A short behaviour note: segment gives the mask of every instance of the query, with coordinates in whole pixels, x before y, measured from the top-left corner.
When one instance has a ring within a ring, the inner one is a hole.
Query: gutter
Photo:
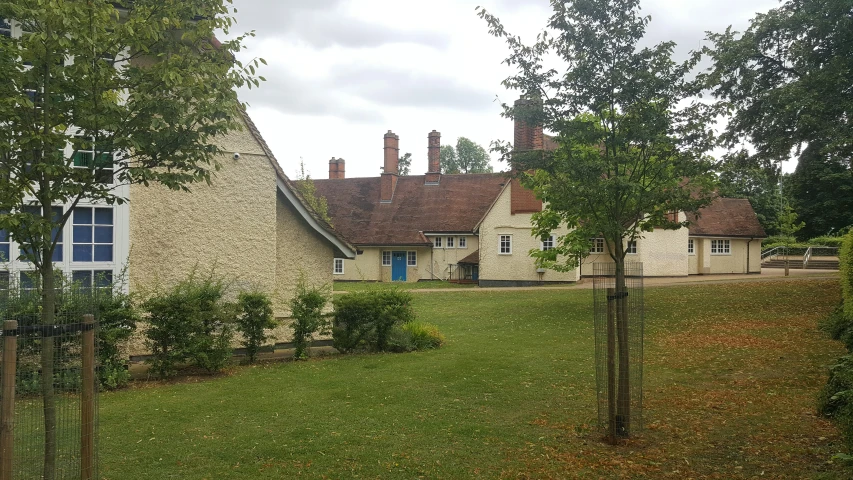
[[[753,236],[747,243],[747,257],[746,273],[748,274],[752,273],[750,270],[750,243],[756,239]]]

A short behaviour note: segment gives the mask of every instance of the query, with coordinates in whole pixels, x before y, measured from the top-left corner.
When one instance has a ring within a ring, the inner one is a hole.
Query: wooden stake
[[[94,410],[95,382],[95,327],[93,315],[83,315],[82,348],[82,388],[81,411],[81,480],[94,480],[95,452],[95,414]]]
[[[4,334],[3,340],[2,389],[2,406],[0,406],[0,480],[13,480],[14,428],[15,384],[16,377],[17,321],[13,320],[8,320],[3,323]]]

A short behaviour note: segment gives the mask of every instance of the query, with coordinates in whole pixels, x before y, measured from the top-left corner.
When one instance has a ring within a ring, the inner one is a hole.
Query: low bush
[[[848,447],[853,448],[853,355],[847,355],[838,359],[835,365],[831,366],[828,381],[819,396],[818,403],[819,412],[833,419],[838,425],[844,435]]]
[[[806,242],[809,245],[814,246],[818,246],[833,247],[837,248],[841,247],[844,239],[844,237],[836,236],[822,236],[820,237],[816,237],[811,239]]]
[[[301,278],[297,286],[296,294],[290,303],[291,314],[294,319],[291,324],[294,334],[293,341],[295,350],[294,359],[305,359],[308,355],[308,350],[313,339],[314,334],[327,331],[326,321],[323,314],[323,310],[329,301],[328,287],[308,287]]]
[[[410,333],[413,345],[416,350],[422,350],[440,348],[445,342],[445,338],[436,326],[428,323],[413,321],[402,326],[401,329]]]
[[[391,290],[358,292],[341,296],[334,299],[335,310],[332,333],[335,348],[345,353],[357,350],[378,351],[385,351],[389,349],[389,341],[394,327],[414,320],[414,312],[411,305],[411,294],[397,289]]]
[[[178,364],[189,363],[213,372],[224,368],[232,355],[231,342],[233,338],[236,309],[234,305],[225,301],[226,284],[212,273],[205,278],[199,278],[193,272],[188,278],[180,282],[172,288],[150,297],[143,306],[148,315],[147,342],[153,357],[150,362],[153,370],[160,378],[176,375]]]
[[[273,316],[272,303],[268,296],[264,292],[255,291],[253,292],[244,292],[239,295],[237,305],[238,315],[236,321],[236,325],[243,338],[242,343],[245,349],[250,363],[254,363],[258,352],[263,344],[269,339],[268,330],[277,327]]]

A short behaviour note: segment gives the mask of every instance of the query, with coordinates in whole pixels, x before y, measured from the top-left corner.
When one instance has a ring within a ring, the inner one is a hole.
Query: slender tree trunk
[[[630,436],[630,387],[630,354],[628,332],[627,290],[625,274],[625,266],[624,257],[620,255],[617,259],[615,267],[616,293],[616,325],[618,357],[619,362],[618,369],[617,421],[617,434],[624,437]]]
[[[55,337],[48,333],[55,320],[55,310],[56,296],[54,282],[54,267],[52,261],[52,248],[42,248],[41,269],[42,303],[41,322],[45,332],[42,337],[41,368],[42,368],[41,387],[43,400],[44,432],[44,452],[43,479],[50,480],[55,479],[56,452],[57,448],[56,441],[57,436],[56,427],[56,408],[54,384],[54,365]],[[48,215],[52,214],[49,204],[45,209]]]

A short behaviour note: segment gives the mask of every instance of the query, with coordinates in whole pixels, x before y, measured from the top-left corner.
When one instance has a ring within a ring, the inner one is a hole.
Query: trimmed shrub
[[[345,353],[357,350],[386,351],[389,346],[389,339],[394,326],[410,322],[414,319],[414,312],[411,306],[412,294],[399,290],[358,292],[341,296],[334,299],[335,312],[332,332],[335,348]]]
[[[294,354],[295,359],[307,359],[309,348],[315,333],[326,331],[326,322],[322,312],[328,302],[329,295],[326,291],[326,287],[308,287],[301,278],[297,285],[296,296],[290,301],[291,313],[294,319],[291,324],[294,334],[293,341],[295,349]]]
[[[237,330],[242,334],[243,339],[242,343],[246,351],[250,363],[254,363],[258,352],[262,345],[271,337],[266,333],[268,329],[276,328],[277,324],[273,317],[272,302],[264,292],[244,292],[239,295],[237,305],[238,315],[236,321]]]
[[[414,321],[401,326],[403,330],[409,332],[411,336],[413,345],[416,350],[422,350],[440,348],[446,341],[444,335],[440,332],[436,326],[428,323]]]
[[[180,282],[171,289],[149,298],[143,306],[148,315],[148,327],[145,332],[148,345],[152,352],[151,368],[160,378],[176,375],[178,364],[189,363],[213,372],[224,368],[232,354],[230,343],[233,338],[236,313],[234,305],[223,300],[226,289],[224,281],[211,275],[200,280],[193,272],[190,277]]]
[[[839,236],[822,236],[820,237],[816,237],[809,240],[806,243],[812,246],[817,246],[834,247],[838,248],[842,246],[845,237]]]

